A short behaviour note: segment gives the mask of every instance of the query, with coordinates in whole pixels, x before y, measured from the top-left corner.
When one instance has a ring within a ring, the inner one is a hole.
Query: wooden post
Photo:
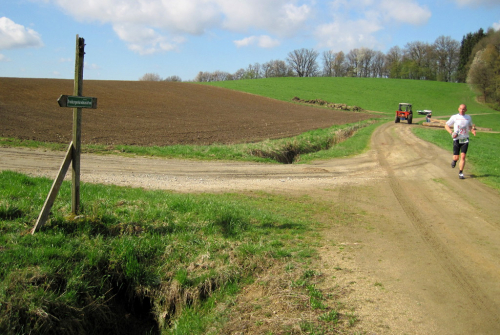
[[[81,145],[81,132],[82,112],[82,108],[73,108],[73,139],[72,162],[72,212],[74,215],[78,215],[80,208],[80,167]],[[84,54],[84,39],[76,35],[76,54],[75,69],[74,92],[74,96],[82,96],[83,88],[83,78]]]
[[[47,220],[52,206],[71,163],[72,163],[72,214],[77,215],[80,210],[80,170],[81,140],[82,102],[86,108],[97,108],[97,99],[86,97],[82,99],[83,85],[84,45],[84,39],[76,35],[76,52],[75,67],[74,96],[61,95],[58,102],[61,107],[73,107],[73,140],[70,144],[56,179],[53,184],[42,210],[32,231],[32,235],[43,226]]]

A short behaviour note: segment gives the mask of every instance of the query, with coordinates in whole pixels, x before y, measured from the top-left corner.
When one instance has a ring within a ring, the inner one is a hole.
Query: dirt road
[[[500,204],[500,193],[486,187],[465,171],[466,180],[458,180],[458,170],[450,168],[451,153],[416,138],[410,131],[411,125],[387,123],[374,132],[370,151],[354,158],[323,161],[305,165],[275,165],[227,162],[213,163],[142,158],[134,159],[110,156],[82,155],[82,181],[163,189],[185,192],[215,192],[259,190],[309,195],[314,198],[330,201],[344,210],[360,214],[359,222],[350,225],[334,224],[324,232],[320,266],[326,278],[335,278],[323,285],[326,290],[328,286],[341,285],[350,288],[349,303],[353,305],[360,321],[354,330],[372,334],[500,334],[500,220],[497,215]],[[44,152],[0,147],[0,170],[7,169],[54,178],[62,161],[63,153]]]

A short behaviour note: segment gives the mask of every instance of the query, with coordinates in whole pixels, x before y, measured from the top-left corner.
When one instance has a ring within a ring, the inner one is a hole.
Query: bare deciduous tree
[[[333,68],[336,54],[331,50],[323,52],[323,76],[328,77],[332,77],[333,75]]]
[[[409,80],[410,79],[420,79],[424,80],[429,79],[433,79],[433,64],[434,66],[433,57],[434,57],[433,48],[427,43],[417,41],[408,43],[405,47],[404,54],[404,58],[406,62],[407,66],[406,67]]]
[[[341,51],[337,53],[330,51],[325,51],[323,54],[323,75],[330,77],[341,77],[345,76],[347,71],[347,67],[345,58],[345,54]]]
[[[237,70],[233,75],[233,80],[239,80],[244,79],[245,73],[246,71],[245,70],[241,68],[242,69]]]
[[[341,51],[337,53],[336,52],[335,58],[333,64],[333,76],[338,77],[342,77],[346,75],[347,71],[347,67],[345,57],[346,59],[345,54]]]
[[[212,75],[212,80],[210,81],[221,81],[232,80],[232,78],[233,78],[231,74],[227,72],[216,70],[218,71],[213,72]]]
[[[200,71],[197,75],[194,80],[196,82],[209,82],[210,80],[210,73],[206,72]]]
[[[384,54],[380,51],[375,51],[375,54],[372,61],[372,76],[376,78],[387,78],[388,76],[386,68],[386,58]]]
[[[216,70],[218,71],[210,72],[199,72],[194,81],[197,82],[213,82],[220,81],[233,80],[233,75],[227,72]]]
[[[175,75],[167,77],[163,80],[165,81],[170,82],[182,82],[182,79],[178,76]]]
[[[316,60],[318,56],[318,52],[312,49],[307,49],[303,48],[292,51],[288,54],[287,61],[290,67],[291,67],[298,77],[311,77],[317,75],[318,71],[318,65]]]
[[[402,63],[403,57],[403,53],[399,46],[395,46],[390,49],[386,55],[386,67],[388,74],[389,78],[401,78]]]
[[[158,74],[154,73],[145,73],[140,79],[139,77],[139,81],[161,81],[161,77]]]
[[[348,54],[346,55],[347,71],[347,75],[351,77],[355,77],[359,76],[359,49],[355,48],[355,49],[350,50]]]
[[[371,77],[372,75],[373,70],[372,66],[372,62],[375,55],[375,51],[372,50],[367,48],[360,48],[358,54],[358,76],[363,77]]]
[[[458,65],[460,54],[460,45],[458,41],[454,40],[448,36],[441,36],[436,39],[434,45],[434,49],[436,54],[437,70],[437,79],[443,81],[449,82],[454,80],[454,75],[458,69]]]
[[[263,77],[267,78],[278,77],[286,77],[293,76],[293,72],[291,70],[284,61],[280,60],[271,60],[271,61],[263,64],[262,67],[262,73]]]
[[[255,79],[262,78],[261,71],[261,65],[258,63],[253,64],[255,65],[250,64],[247,69],[246,71],[243,79]]]

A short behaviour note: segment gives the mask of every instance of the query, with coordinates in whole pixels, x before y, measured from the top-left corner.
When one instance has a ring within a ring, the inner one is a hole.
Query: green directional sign
[[[96,109],[97,107],[97,98],[90,97],[76,96],[61,95],[58,100],[58,103],[60,107],[80,108],[87,108]]]

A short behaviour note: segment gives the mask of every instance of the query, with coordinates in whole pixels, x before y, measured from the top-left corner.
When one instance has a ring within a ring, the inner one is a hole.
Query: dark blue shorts
[[[453,140],[453,155],[459,155],[460,153],[461,152],[466,154],[468,149],[469,141],[466,143],[459,143],[459,140]]]

